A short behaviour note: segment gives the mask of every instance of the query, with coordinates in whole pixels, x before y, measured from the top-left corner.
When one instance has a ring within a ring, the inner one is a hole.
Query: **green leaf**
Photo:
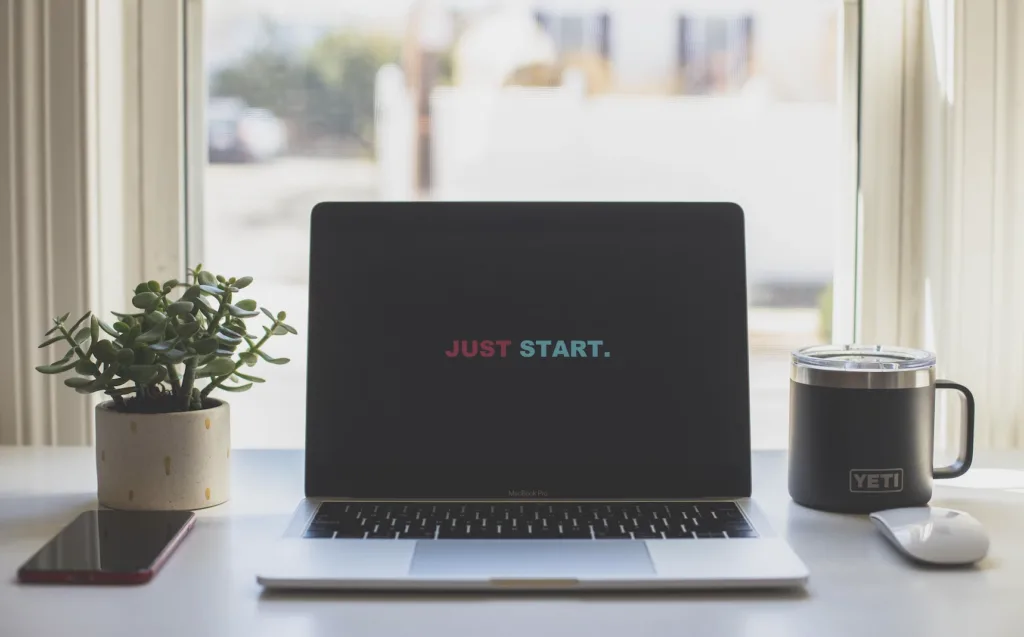
[[[273,313],[272,313],[267,309],[264,307],[259,308],[262,312],[264,314],[272,321],[276,322],[276,318]]]
[[[125,366],[132,365],[135,361],[135,353],[133,349],[129,348],[123,348],[116,352],[116,362]]]
[[[56,323],[61,323],[65,322],[70,315],[70,312],[68,312],[58,318],[54,319]]]
[[[187,323],[183,323],[175,327],[175,330],[180,338],[186,339],[197,333],[201,327],[197,321]]]
[[[202,271],[202,270],[197,273],[197,277],[200,283],[206,285],[212,285],[216,283],[216,279],[213,274],[208,271]]]
[[[234,356],[234,350],[226,348],[220,348],[215,352],[216,356],[221,357],[225,357],[230,358]]]
[[[137,337],[136,341],[140,343],[155,343],[164,340],[166,332],[166,322],[162,322],[155,325],[151,329]]]
[[[161,341],[163,342],[156,343],[150,346],[151,350],[159,352],[164,352],[169,350],[177,343],[174,341]]]
[[[64,340],[64,335],[59,335],[49,339],[44,342],[37,347],[41,349],[60,341]]]
[[[76,388],[75,391],[80,394],[90,394],[105,390],[108,384],[96,380],[86,385]]]
[[[99,319],[99,327],[106,333],[111,337],[116,338],[119,336],[119,332],[115,328],[103,321]]]
[[[288,334],[288,332],[282,325],[278,325],[273,329],[272,334],[277,336],[284,335]],[[266,327],[265,330],[269,331]]]
[[[203,297],[199,298],[195,300],[196,307],[201,311],[208,317],[216,313],[216,309],[211,306]]]
[[[132,304],[133,306],[141,309],[148,310],[154,306],[159,298],[159,296],[153,292],[148,291],[135,295],[132,299]]]
[[[144,345],[137,345],[135,348],[135,364],[140,365],[151,365],[155,362],[157,354],[153,351]]]
[[[285,324],[282,323],[281,325],[285,330],[294,335],[298,334],[297,330],[293,327],[289,325]]]
[[[199,286],[202,292],[208,294],[220,297],[225,291],[213,285],[208,285],[204,284]]]
[[[288,358],[274,358],[270,356],[261,350],[257,350],[256,353],[265,361],[272,364],[278,365],[282,365],[287,364],[291,360]]]
[[[231,359],[225,358],[217,358],[196,371],[196,377],[222,376],[230,374],[235,370],[235,364]]]
[[[146,282],[142,282],[135,287],[134,292],[136,294],[140,294],[145,292],[149,290],[148,283]]]
[[[68,330],[68,332],[73,333],[85,320],[91,316],[91,312],[87,311],[84,315],[75,322],[75,324],[71,326]]]
[[[217,358],[216,353],[212,353],[202,356],[198,359],[196,364],[197,368],[201,368]]]
[[[119,333],[124,333],[130,331],[131,327],[126,323],[121,321],[118,321],[113,324],[114,329]]]
[[[161,285],[156,280],[151,280],[146,284],[149,290],[155,293],[160,293],[162,289]]]
[[[90,337],[92,342],[95,343],[99,338],[99,330],[100,332],[99,321],[96,316],[92,316],[90,323]]]
[[[249,318],[253,317],[258,316],[258,312],[254,311],[249,311],[239,307],[237,305],[229,304],[227,308],[230,314],[235,317],[242,318]]]
[[[163,353],[160,358],[170,363],[178,363],[184,360],[186,356],[186,352],[178,349],[172,349],[168,351]]]
[[[84,326],[74,337],[75,342],[79,344],[83,343],[90,338],[90,328]]]
[[[65,385],[72,388],[76,388],[83,387],[90,384],[94,382],[92,378],[78,377],[69,377],[64,380]]]
[[[180,282],[176,279],[171,279],[169,280],[164,282],[163,286],[165,287],[163,288],[174,288],[178,286]]]
[[[60,330],[60,325],[55,325],[54,327],[47,331],[44,335],[44,336],[48,336]]]
[[[287,317],[287,315],[285,311],[279,311],[277,315],[277,320],[280,321],[284,321]]]
[[[130,379],[135,382],[145,385],[152,385],[160,381],[166,374],[166,370],[163,366],[150,364],[148,365],[133,365],[125,367],[120,370],[121,375]]]
[[[141,333],[141,327],[137,324],[130,326],[129,331],[121,335],[121,336],[118,340],[122,345],[127,346],[133,344]]]
[[[249,299],[243,299],[245,300],[238,301],[235,305],[240,308],[247,311],[255,311],[257,308],[257,304],[255,300]]]
[[[173,316],[190,313],[195,305],[189,301],[178,301],[167,306],[167,314]]]
[[[113,396],[121,396],[135,392],[135,386],[131,387],[116,389],[110,389],[106,390],[106,394]],[[123,381],[118,381],[118,384],[122,384],[127,381],[121,380]],[[108,383],[108,389],[110,386]]]
[[[138,313],[130,314],[120,313],[115,311],[111,312],[114,316],[120,319],[131,319],[140,318],[146,315],[143,313]]]
[[[80,360],[75,366],[75,372],[81,375],[91,375],[99,373],[99,369],[93,362],[86,360]]]
[[[218,348],[218,344],[216,339],[208,337],[197,341],[192,345],[198,354],[205,355],[214,353]]]
[[[258,377],[246,374],[236,371],[235,374],[238,377],[242,379],[256,383],[262,383],[266,382],[265,379]]]
[[[219,329],[221,333],[227,336],[232,338],[236,338],[240,340],[242,339],[242,334],[234,330],[224,326],[221,326]]]
[[[184,292],[179,300],[182,301],[194,301],[200,297],[201,291],[199,285],[192,285]]]
[[[162,312],[158,311],[153,311],[149,313],[145,317],[147,324],[151,326],[162,323],[166,323],[168,319],[168,316]]]
[[[75,367],[77,363],[76,359],[68,362],[59,362],[49,365],[37,366],[35,369],[40,372],[46,374],[56,374],[65,372]]]
[[[247,384],[236,386],[225,385],[223,384],[219,386],[219,389],[230,392],[239,393],[247,391],[252,388],[253,384],[248,382]]]
[[[118,352],[111,341],[106,340],[102,340],[95,343],[93,347],[93,354],[97,360],[103,363],[110,364],[118,361]]]
[[[240,337],[231,336],[222,329],[215,337],[221,342],[230,344],[235,345],[242,343],[242,338]]]
[[[245,276],[238,279],[234,282],[234,286],[239,289],[242,289],[249,286],[252,283],[253,279],[251,276]]]
[[[256,355],[250,352],[243,352],[239,354],[239,359],[247,365],[251,367],[255,365],[258,359]]]

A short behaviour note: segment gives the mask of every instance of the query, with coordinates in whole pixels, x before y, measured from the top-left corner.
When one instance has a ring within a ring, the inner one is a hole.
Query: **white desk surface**
[[[785,483],[785,455],[779,451],[754,453],[755,499],[811,569],[810,583],[806,591],[648,594],[458,595],[264,593],[254,580],[254,561],[283,530],[302,494],[302,453],[297,451],[237,451],[232,454],[234,499],[226,505],[201,512],[197,525],[151,584],[135,587],[18,585],[13,577],[18,566],[81,511],[96,506],[93,450],[80,448],[0,448],[0,637],[34,637],[94,635],[139,637],[361,635],[433,637],[437,636],[574,635],[632,637],[642,634],[731,636],[882,637],[1024,635],[1024,455],[981,456],[982,468],[938,487],[933,504],[963,509],[978,517],[993,537],[990,556],[975,569],[949,571],[910,566],[887,545],[866,517],[828,514],[803,509],[789,501]]]

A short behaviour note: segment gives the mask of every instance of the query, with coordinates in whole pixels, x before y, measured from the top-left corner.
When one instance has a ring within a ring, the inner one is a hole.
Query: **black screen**
[[[626,497],[740,495],[749,494],[749,417],[743,212],[731,204],[590,204],[420,203],[416,204],[322,204],[314,211],[311,266],[307,427],[307,492],[311,495],[403,497]]]
[[[137,573],[151,569],[159,555],[194,516],[192,512],[134,512],[101,510],[84,512],[30,559],[21,569],[28,571]]]

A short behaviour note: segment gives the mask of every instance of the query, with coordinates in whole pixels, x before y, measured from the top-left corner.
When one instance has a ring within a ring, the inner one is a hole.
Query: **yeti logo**
[[[849,486],[851,492],[858,493],[879,493],[902,492],[904,483],[904,472],[902,468],[892,469],[872,469],[868,470],[856,469],[850,471]]]

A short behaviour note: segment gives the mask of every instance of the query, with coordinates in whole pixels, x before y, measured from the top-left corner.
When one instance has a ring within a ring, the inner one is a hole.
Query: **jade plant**
[[[61,360],[35,368],[45,374],[59,374],[73,370],[77,374],[64,379],[64,384],[83,394],[103,392],[110,396],[116,410],[139,413],[162,413],[203,409],[212,406],[208,396],[216,389],[240,393],[265,380],[245,372],[260,361],[282,366],[290,359],[271,357],[263,348],[272,337],[298,333],[285,322],[286,312],[275,314],[250,299],[238,300],[233,298],[252,283],[252,277],[226,278],[202,269],[201,264],[188,271],[187,281],[142,282],[134,290],[132,304],[138,311],[131,313],[112,312],[117,320],[111,325],[89,312],[68,326],[68,313],[53,319],[54,325],[39,348],[61,344],[70,347]],[[246,321],[263,315],[270,322],[262,326],[262,334],[252,334]]]

